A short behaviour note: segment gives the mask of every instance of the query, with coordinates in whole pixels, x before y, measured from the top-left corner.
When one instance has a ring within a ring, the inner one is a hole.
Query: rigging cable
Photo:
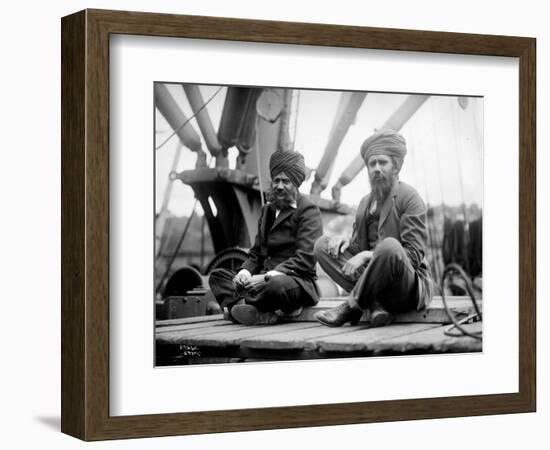
[[[194,217],[195,213],[196,206],[199,200],[195,198],[195,201],[193,205],[191,214],[187,221],[184,229],[176,246],[175,250],[171,256],[163,275],[158,283],[155,291],[159,292],[169,272],[174,261],[178,254],[187,232],[192,221]]]
[[[463,178],[463,173],[461,159],[458,154],[459,150],[459,146],[458,142],[461,130],[457,130],[457,124],[460,118],[456,116],[457,103],[451,102],[450,104],[452,121],[451,121],[454,138],[454,147],[456,160],[457,162],[458,174],[462,203],[462,210],[464,218],[464,232],[466,239],[465,244],[466,246],[469,238],[469,215],[466,206]],[[469,261],[466,253],[466,255],[464,263],[466,271],[470,273]]]
[[[160,234],[158,238],[159,240],[158,247],[156,251],[156,256],[158,257],[162,251],[163,243],[160,236],[164,233],[164,228],[166,221],[166,212],[168,208],[168,203],[170,199],[172,191],[173,185],[174,180],[172,179],[172,175],[176,170],[179,163],[181,152],[184,145],[179,141],[176,149],[172,163],[171,170],[169,174],[168,180],[163,197],[161,208],[157,221],[160,229],[159,232]]]
[[[438,179],[440,192],[443,220],[445,220],[446,205],[444,199],[444,191],[442,181],[442,170],[440,156],[439,138],[438,137],[434,111],[435,107],[435,101],[433,96],[430,99],[431,106],[432,124],[432,133],[435,145],[436,151],[436,159],[438,175]],[[439,253],[438,259],[441,263],[440,269],[443,270],[444,264],[443,249],[443,245],[444,237],[442,234],[441,239],[441,244],[437,246]]]
[[[181,124],[177,129],[173,131],[171,135],[166,138],[159,146],[155,148],[155,150],[159,150],[161,148],[174,136],[185,126],[203,110],[217,95],[223,88],[223,86],[222,86],[217,89],[217,90],[192,116]]]
[[[300,95],[301,91],[297,89],[295,113],[295,117],[293,135],[293,149],[295,149],[296,138],[297,132],[297,126],[299,110],[300,99]]]
[[[195,196],[195,200],[192,209],[191,214],[188,219],[181,235],[175,248],[175,250],[171,256],[163,275],[160,280],[156,287],[155,292],[159,292],[167,276],[171,269],[172,265],[176,258],[179,253],[179,251],[193,219],[195,214],[197,203],[198,205],[198,200]],[[213,159],[211,156],[207,164],[207,168],[212,164]],[[160,258],[160,252],[159,255]]]
[[[438,134],[437,131],[437,127],[435,124],[435,115],[434,111],[435,107],[433,97],[430,99],[432,108],[431,109],[433,126],[432,131],[435,143],[436,153],[436,159],[438,170],[439,176],[438,178],[440,191],[441,201],[445,211],[444,192],[442,181],[442,170],[439,151],[440,151]]]
[[[462,325],[465,323],[476,319],[480,321],[482,320],[482,315],[474,295],[471,281],[460,265],[452,263],[446,266],[441,282],[441,296],[444,307],[453,325],[445,330],[444,333],[449,336],[454,337],[462,336],[459,334],[450,332],[455,328],[459,330],[462,335],[468,336],[478,340],[482,340],[482,331],[474,332],[467,331]],[[475,313],[459,321],[455,318],[454,314],[450,309],[447,303],[444,288],[445,278],[452,273],[454,272],[463,279],[466,285],[466,288],[474,307]]]
[[[431,253],[433,253],[435,264],[432,264],[436,279],[440,280],[439,265],[437,260],[438,256],[437,250],[438,246],[438,242],[430,224],[430,220],[427,213],[426,216],[426,221],[428,237],[428,246]],[[412,154],[413,169],[415,176],[415,181],[418,182],[418,166],[417,159],[418,153],[415,151],[417,138],[416,127],[411,127],[411,142],[409,145],[409,149]],[[431,205],[430,199],[426,173],[427,172],[424,159],[420,158],[422,161],[422,168],[424,176],[422,177],[424,186],[428,213],[430,203]]]
[[[472,113],[470,116],[473,121],[473,126],[476,145],[478,150],[480,150],[475,153],[478,155],[479,166],[483,171],[483,131],[483,125],[480,126],[480,120],[478,116],[479,100],[477,98],[475,102],[470,101],[470,106]],[[481,120],[483,120],[483,114],[480,115],[482,116]]]
[[[455,158],[457,163],[458,173],[458,177],[462,202],[462,206],[464,217],[465,223],[467,223],[468,216],[466,210],[466,208],[463,179],[462,176],[463,174],[461,160],[458,154],[459,150],[458,151],[459,146],[458,144],[459,134],[456,123],[459,120],[456,116],[456,106],[453,101],[450,103],[451,115],[451,121],[453,133],[454,141],[453,139]]]
[[[263,207],[265,203],[264,197],[263,184],[261,172],[260,159],[259,133],[259,122],[261,116],[257,115],[255,121],[255,137],[256,157],[258,176],[259,188],[260,192],[261,206]]]

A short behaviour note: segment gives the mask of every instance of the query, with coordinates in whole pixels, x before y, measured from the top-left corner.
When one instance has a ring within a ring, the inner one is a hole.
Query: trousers
[[[230,308],[236,303],[242,299],[248,304],[254,305],[260,312],[273,312],[281,309],[284,313],[289,313],[304,305],[304,300],[307,296],[301,286],[292,278],[284,274],[273,277],[260,288],[259,292],[252,296],[246,293],[237,293],[233,284],[233,279],[236,274],[233,270],[223,269],[215,269],[211,274],[209,280],[209,284],[213,294],[218,302],[221,306]]]
[[[323,236],[316,241],[314,251],[317,260],[327,275],[345,290],[350,293],[348,300],[350,306],[368,310],[376,301],[391,313],[400,313],[416,309],[417,302],[416,293],[416,287],[417,279],[415,271],[404,249],[399,241],[393,238],[386,238],[379,242],[374,249],[372,258],[356,280],[343,274],[342,268],[346,261],[356,254],[348,249],[335,258],[328,253],[329,237]]]

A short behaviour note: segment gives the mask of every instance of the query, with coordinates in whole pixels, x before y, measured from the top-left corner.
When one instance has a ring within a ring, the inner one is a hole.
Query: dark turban
[[[360,153],[366,164],[372,155],[386,155],[394,158],[396,162],[398,171],[400,171],[407,151],[406,146],[406,142],[403,136],[394,130],[388,129],[383,129],[376,132],[364,141],[360,149]]]
[[[271,156],[269,165],[271,177],[273,178],[277,175],[283,172],[287,175],[293,184],[297,187],[301,185],[305,178],[305,165],[304,158],[300,153],[293,151],[275,151]]]

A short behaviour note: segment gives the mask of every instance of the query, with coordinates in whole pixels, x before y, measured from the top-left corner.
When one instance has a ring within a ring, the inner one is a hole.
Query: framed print
[[[535,411],[536,402],[535,263],[535,39],[526,38],[95,10],[87,10],[62,18],[62,431],[85,440],[206,433]]]

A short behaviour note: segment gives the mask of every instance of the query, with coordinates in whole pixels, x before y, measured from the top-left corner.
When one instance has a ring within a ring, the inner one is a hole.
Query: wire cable
[[[258,123],[261,118],[257,115],[255,122],[255,137],[256,157],[258,176],[259,188],[260,192],[261,206],[263,207],[265,203],[264,196],[262,177],[261,173],[260,158],[259,134],[259,128]]]
[[[291,148],[295,149],[296,137],[297,133],[298,119],[300,100],[300,90],[297,90],[296,101],[295,113],[295,117],[293,135],[293,147]]]
[[[174,136],[182,129],[206,107],[216,96],[221,90],[224,87],[222,86],[218,88],[218,89],[190,118],[185,121],[169,136],[158,146],[154,150],[158,150],[161,148]]]
[[[185,227],[175,248],[175,250],[171,256],[163,275],[160,280],[155,290],[157,292],[159,292],[167,276],[171,269],[171,267],[177,256],[188,230],[191,223],[194,217],[195,213],[196,206],[198,202],[198,199],[195,199],[192,210],[191,214],[188,219],[186,223]]]
[[[192,209],[191,214],[188,219],[181,235],[175,248],[175,250],[171,256],[163,275],[160,280],[156,287],[155,292],[159,292],[167,276],[171,269],[172,265],[176,258],[192,221],[193,220],[198,202],[198,198],[195,197],[195,200]],[[207,167],[210,167],[213,161],[211,156],[207,164]],[[203,223],[202,227],[204,228],[204,216],[203,219]],[[159,251],[159,257],[161,256]]]
[[[469,278],[464,271],[461,266],[455,263],[452,263],[446,266],[441,282],[441,295],[443,304],[447,314],[453,324],[453,325],[444,331],[446,335],[455,337],[459,335],[450,331],[455,328],[459,330],[463,335],[471,337],[478,340],[482,340],[482,332],[470,332],[461,326],[466,322],[476,318],[482,321],[482,315],[475,298],[471,282]],[[454,314],[450,309],[447,303],[445,294],[444,283],[447,276],[454,272],[466,282],[466,288],[474,306],[475,314],[472,315],[460,321],[455,318]]]

